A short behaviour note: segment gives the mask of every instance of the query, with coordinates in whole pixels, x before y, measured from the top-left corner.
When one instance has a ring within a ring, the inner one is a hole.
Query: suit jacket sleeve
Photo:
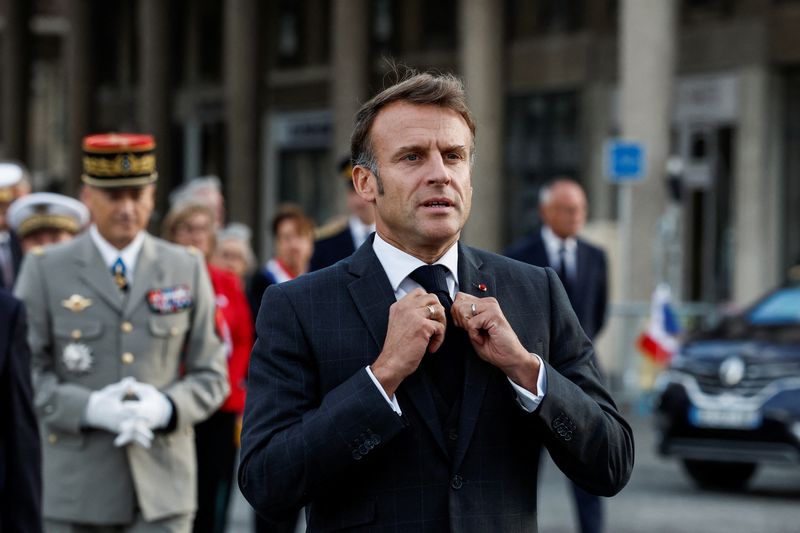
[[[41,517],[41,453],[39,436],[33,404],[30,370],[30,353],[26,338],[26,322],[24,310],[21,304],[17,304],[8,323],[11,331],[6,356],[6,369],[1,372],[0,391],[3,397],[0,404],[7,413],[1,414],[5,425],[0,431],[3,436],[6,455],[6,476],[3,496],[0,500],[0,529],[9,533],[38,532],[42,530]]]
[[[629,479],[633,466],[634,446],[631,428],[619,413],[610,395],[602,384],[592,345],[582,329],[569,303],[567,296],[554,271],[547,267],[550,296],[550,340],[549,353],[545,363],[547,371],[547,393],[534,415],[539,418],[544,443],[558,467],[569,477],[586,490],[597,495],[612,496],[622,489]]]
[[[257,339],[251,358],[247,399],[243,424],[241,464],[239,470],[239,483],[244,495],[260,514],[273,519],[289,516],[310,499],[318,489],[361,459],[356,450],[366,434],[370,436],[372,447],[387,442],[405,428],[405,422],[388,405],[363,368],[324,395],[320,391],[315,358],[296,308],[296,302],[290,299],[282,285],[272,285],[267,290],[256,325]]]
[[[196,257],[194,264],[194,282],[195,291],[191,327],[184,348],[184,376],[164,390],[176,407],[177,414],[176,427],[190,426],[204,420],[224,402],[230,391],[224,345],[216,332],[214,295],[205,265],[200,257]]]

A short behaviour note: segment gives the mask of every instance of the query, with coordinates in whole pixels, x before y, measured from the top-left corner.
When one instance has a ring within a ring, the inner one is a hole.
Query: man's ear
[[[361,198],[368,202],[374,202],[376,194],[376,183],[375,178],[370,170],[362,166],[358,165],[353,168],[352,178],[354,190]]]

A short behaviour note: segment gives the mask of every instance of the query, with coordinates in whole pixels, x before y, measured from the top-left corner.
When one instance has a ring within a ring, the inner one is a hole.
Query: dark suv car
[[[659,452],[682,460],[690,477],[702,487],[730,489],[742,488],[754,474],[759,463],[772,462],[800,464],[800,283],[774,290],[742,313],[724,319],[718,326],[697,335],[683,345],[668,369],[658,379],[655,415]]]

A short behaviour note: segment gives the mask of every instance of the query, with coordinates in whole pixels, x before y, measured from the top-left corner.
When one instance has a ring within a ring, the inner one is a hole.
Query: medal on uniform
[[[93,362],[93,358],[91,353],[91,349],[85,344],[76,342],[71,342],[65,346],[62,355],[62,362],[68,371],[78,374],[83,374],[87,373],[91,370]]]
[[[156,289],[148,291],[147,296],[147,302],[149,307],[152,312],[160,314],[169,314],[178,312],[192,307],[193,301],[191,290],[186,284],[160,289]]]
[[[75,313],[81,312],[92,304],[92,300],[84,297],[78,294],[73,294],[67,299],[62,301],[61,303],[63,307]]]

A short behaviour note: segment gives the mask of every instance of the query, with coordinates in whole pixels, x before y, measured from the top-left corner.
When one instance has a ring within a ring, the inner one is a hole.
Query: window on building
[[[729,18],[735,14],[738,0],[683,0],[680,7],[681,11],[681,20],[686,23],[698,23],[712,20],[716,20]]]
[[[506,196],[510,203],[507,210],[506,229],[507,242],[512,242],[536,227],[539,223],[537,211],[538,193],[541,186],[557,176],[567,176],[580,181],[579,171],[581,158],[578,127],[579,121],[578,96],[576,91],[513,96],[508,99],[506,118],[507,131],[505,152],[506,174],[508,178]]]
[[[784,73],[784,99],[782,104],[785,111],[782,115],[784,122],[783,126],[784,148],[783,153],[784,163],[782,191],[782,231],[780,248],[783,254],[781,261],[782,272],[786,272],[788,268],[800,264],[800,213],[798,209],[800,203],[800,69],[794,68]]]
[[[458,2],[454,0],[436,0],[438,1],[425,3],[422,15],[422,45],[425,50],[451,50],[457,45],[458,29]]]

